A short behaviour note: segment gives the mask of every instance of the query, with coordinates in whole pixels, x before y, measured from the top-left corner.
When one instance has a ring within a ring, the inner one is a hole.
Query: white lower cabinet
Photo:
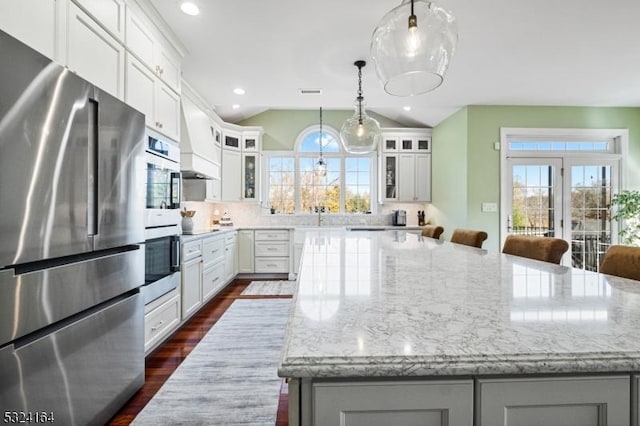
[[[238,260],[236,248],[236,243],[237,235],[235,231],[226,235],[224,245],[224,281],[229,282],[237,275],[238,271]]]
[[[238,273],[254,273],[254,230],[239,230],[238,233],[237,249],[238,255]]]
[[[224,263],[220,261],[207,268],[203,273],[202,282],[202,287],[203,303],[209,300],[223,288],[225,284],[224,267]]]
[[[636,426],[640,426],[640,376],[637,375],[632,377],[633,400],[632,401],[632,425]]]
[[[203,275],[202,264],[202,260],[201,256],[196,257],[196,258],[183,262],[181,266],[182,276],[181,284],[182,290],[182,317],[186,318],[195,312],[199,308],[202,303],[201,291],[202,273]]]
[[[621,426],[629,424],[630,412],[630,376],[595,376],[593,377],[568,377],[512,379],[478,379],[476,392],[479,396],[477,419],[477,426],[493,426],[497,425],[512,426],[543,425],[586,426]]]
[[[312,388],[313,412],[313,426],[378,426],[401,425],[442,426],[450,425],[471,426],[473,422],[473,380],[444,381],[419,381],[340,383],[314,383]]]
[[[290,269],[290,241],[289,230],[284,229],[276,230],[255,230],[255,244],[254,251],[255,257],[254,261],[255,269],[255,273],[289,273]]]
[[[176,289],[162,297],[145,308],[145,353],[148,353],[170,333],[177,327],[180,322],[180,295]]]

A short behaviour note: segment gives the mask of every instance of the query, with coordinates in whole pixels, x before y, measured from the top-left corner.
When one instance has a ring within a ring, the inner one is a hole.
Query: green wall
[[[264,130],[262,145],[263,150],[292,150],[296,139],[300,132],[311,125],[317,125],[319,122],[319,109],[314,110],[269,110],[251,117],[237,124],[244,126],[262,126]],[[353,115],[353,110],[323,110],[323,125],[331,126],[339,132],[343,122],[348,118]],[[394,121],[371,112],[368,114],[379,122],[381,127],[406,127]]]
[[[432,148],[432,197],[433,203],[427,208],[427,216],[430,223],[443,226],[445,230],[444,238],[448,240],[454,228],[460,227],[467,222],[467,187],[468,183],[467,162],[467,144],[468,112],[467,108],[463,108],[442,122],[433,129],[432,137],[433,141]]]
[[[489,237],[484,247],[490,250],[499,250],[499,213],[481,213],[481,202],[500,202],[500,151],[494,150],[493,143],[500,141],[500,128],[505,127],[561,128],[620,128],[629,130],[629,155],[626,161],[627,187],[634,188],[640,187],[640,108],[588,107],[487,106],[468,106],[434,128],[433,180],[434,184],[433,206],[438,212],[438,217],[460,219],[459,208],[466,212],[466,220],[454,226],[488,231]],[[462,186],[466,194],[454,196],[452,200],[448,194],[444,194],[434,185],[443,185],[446,189],[453,185],[442,183],[451,178],[451,170],[437,164],[443,160],[449,167],[460,162],[466,159],[466,185]],[[464,126],[464,120],[456,116],[466,113],[466,130],[451,129],[457,125]],[[453,142],[456,148],[442,148],[441,144],[449,142],[453,138],[458,138]],[[460,197],[466,197],[466,206],[460,206]],[[447,156],[443,158],[438,155],[442,149]]]

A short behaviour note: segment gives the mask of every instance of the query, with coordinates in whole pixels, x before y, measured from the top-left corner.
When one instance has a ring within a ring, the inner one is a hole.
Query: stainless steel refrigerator
[[[104,424],[144,382],[144,318],[139,288],[144,282],[144,253],[138,244],[144,241],[144,116],[118,100],[0,31],[0,183],[0,411],[7,420],[32,419],[26,423],[47,423],[51,418],[56,424],[73,425]]]

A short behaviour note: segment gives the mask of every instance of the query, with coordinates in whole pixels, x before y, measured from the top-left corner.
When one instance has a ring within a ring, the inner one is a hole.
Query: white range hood
[[[216,150],[210,119],[205,112],[199,108],[187,97],[183,95],[182,100],[181,135],[181,140],[180,144],[181,152],[181,170],[184,178],[189,179],[220,179],[221,175],[220,158],[219,148]]]

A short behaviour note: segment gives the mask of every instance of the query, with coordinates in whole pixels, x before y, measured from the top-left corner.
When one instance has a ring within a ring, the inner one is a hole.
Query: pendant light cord
[[[362,92],[362,66],[358,64],[358,96],[357,98],[358,102],[359,120],[359,124],[363,124],[362,115],[362,103],[363,99]]]
[[[320,159],[323,159],[322,143],[323,133],[323,129],[322,124],[323,122],[322,107],[320,107],[320,132],[319,145],[320,155]]]

